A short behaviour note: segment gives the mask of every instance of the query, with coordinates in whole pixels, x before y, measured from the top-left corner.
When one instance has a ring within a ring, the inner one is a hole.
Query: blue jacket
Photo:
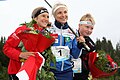
[[[68,24],[67,23],[63,25],[58,24],[60,23],[55,22],[55,24],[47,30],[54,34],[58,34],[58,37],[57,37],[55,42],[52,47],[52,51],[53,53],[56,57],[56,68],[55,72],[62,73],[60,72],[65,72],[71,70],[72,70],[73,66],[73,62],[71,61],[71,57],[78,58],[80,53],[80,49],[78,47],[77,49],[77,44],[74,34],[73,35],[68,27]],[[51,66],[54,66],[53,62],[52,64],[51,62]]]

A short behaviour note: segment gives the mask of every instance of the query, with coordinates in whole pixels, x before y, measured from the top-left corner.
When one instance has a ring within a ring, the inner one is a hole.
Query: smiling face
[[[39,27],[40,27],[44,28],[48,26],[47,25],[49,22],[49,14],[45,12],[45,13],[40,14],[35,18],[34,19],[37,23]]]
[[[92,33],[94,28],[95,27],[87,24],[79,24],[79,31],[80,35],[85,36],[90,36]]]
[[[68,12],[67,8],[63,7],[59,7],[61,8],[58,8],[55,12],[54,16],[56,20],[62,24],[66,23],[68,19]]]
[[[82,16],[79,23],[79,28],[78,29],[81,36],[90,36],[92,33],[94,28],[95,22],[92,16],[90,15],[92,14],[86,14]]]

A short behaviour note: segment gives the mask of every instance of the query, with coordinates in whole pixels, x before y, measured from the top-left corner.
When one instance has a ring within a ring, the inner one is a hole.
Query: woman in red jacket
[[[22,58],[24,59],[28,59],[29,56],[35,56],[34,53],[35,52],[22,52],[20,47],[19,46],[21,40],[18,36],[17,34],[21,31],[31,29],[27,27],[29,26],[26,25],[26,24],[24,25],[23,25],[19,27],[15,30],[16,31],[12,33],[8,38],[8,39],[5,44],[3,48],[3,50],[4,54],[10,58],[9,64],[8,67],[9,80],[19,80],[17,76],[16,75],[19,70],[21,67],[21,63],[20,59]],[[35,9],[34,9],[32,13],[32,20],[36,21],[35,22],[31,28],[32,29],[34,30],[38,30],[40,31],[44,29],[47,25],[49,22],[49,14],[47,9],[43,7],[39,7]]]

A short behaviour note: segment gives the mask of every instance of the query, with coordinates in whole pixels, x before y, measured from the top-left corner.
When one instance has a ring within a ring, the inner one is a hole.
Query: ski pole
[[[89,51],[90,51],[90,48],[88,46],[84,41],[83,43],[84,47]],[[79,37],[78,36],[70,26],[68,28],[70,29],[75,36],[75,37]],[[43,0],[49,5],[50,8],[52,8],[52,7],[47,0]]]

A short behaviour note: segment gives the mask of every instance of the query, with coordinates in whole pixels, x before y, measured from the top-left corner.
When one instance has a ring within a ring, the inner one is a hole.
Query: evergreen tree
[[[112,44],[110,40],[108,40],[104,37],[101,39],[103,40],[97,39],[96,44],[96,50],[98,51],[99,50],[103,50],[108,54],[109,54],[114,61],[119,65],[120,65],[119,61],[120,63],[120,61],[119,57],[120,59],[120,40],[118,44],[117,42],[116,49],[117,50],[114,49]],[[120,75],[120,70],[118,69],[117,73],[112,76],[107,77],[107,78],[99,79],[97,80],[119,80],[120,79],[119,75]],[[119,78],[119,79],[118,79],[118,78]]]
[[[116,53],[120,53],[120,40],[116,45]]]
[[[4,40],[3,37],[1,37],[1,41],[0,41],[2,44]]]
[[[108,48],[107,44],[108,46],[106,38],[104,36],[102,41],[101,45],[102,44],[101,48],[106,52],[108,52]]]
[[[96,50],[101,50],[102,48],[101,42],[100,39],[97,39],[96,44]]]
[[[2,50],[3,50],[3,48],[5,41],[5,36],[4,38],[2,37],[1,36],[0,45],[0,80],[8,80],[7,68],[9,60],[9,58],[5,55],[4,54]]]
[[[96,50],[103,50],[107,53],[112,54],[114,53],[114,49],[112,44],[110,40],[108,40],[104,37],[103,37],[101,42],[100,39],[97,39],[96,44]]]
[[[116,58],[119,65],[120,65],[119,61],[120,63],[120,58],[119,60],[120,56],[120,40],[116,45],[116,53],[115,51],[116,55],[115,58]]]
[[[1,37],[0,44],[0,61],[2,65],[2,66],[7,67],[8,66],[9,58],[5,55],[4,55],[3,51],[3,47],[5,42],[3,37]]]

